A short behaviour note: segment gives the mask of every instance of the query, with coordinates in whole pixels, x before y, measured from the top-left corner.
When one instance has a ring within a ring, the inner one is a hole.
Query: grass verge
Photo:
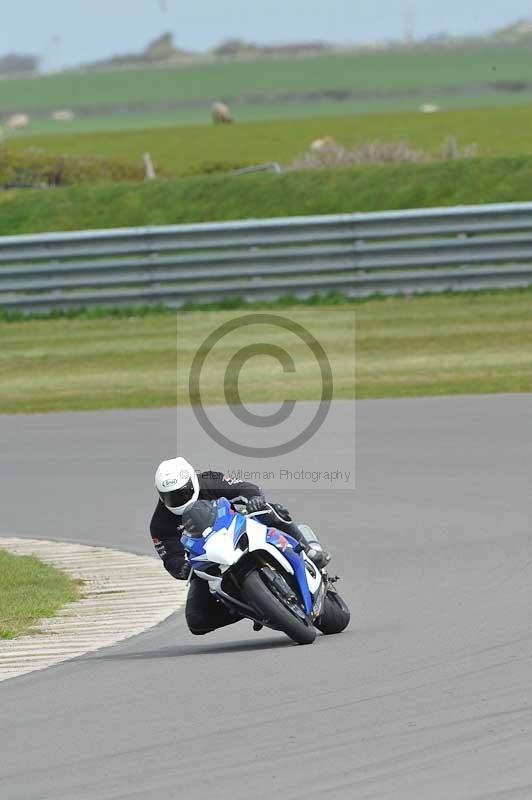
[[[449,162],[356,167],[331,170],[312,170],[282,174],[255,174],[243,176],[198,176],[176,181],[162,180],[144,184],[122,184],[90,185],[42,190],[12,190],[0,193],[0,235],[73,230],[230,220],[424,207],[529,200],[532,181],[532,156],[507,158],[466,159]]]
[[[2,589],[0,593],[0,639],[10,639],[33,632],[40,619],[54,616],[66,603],[79,598],[79,582],[71,579],[64,573],[34,557],[13,555],[0,549],[0,585]]]
[[[340,301],[316,307],[308,305],[277,305],[277,313],[306,327],[322,345],[332,365],[335,398],[359,398],[499,392],[532,392],[532,289],[422,297],[378,298],[355,303]],[[0,335],[3,345],[0,355],[0,412],[7,413],[169,406],[189,403],[188,382],[192,361],[201,342],[219,326],[245,312],[241,309],[101,316],[0,322]],[[267,342],[289,351],[297,370],[288,376],[269,356],[254,356],[241,371],[242,402],[262,400],[280,401],[289,396],[299,399],[319,399],[322,385],[315,360],[301,341],[292,341],[286,331],[257,326],[224,338],[213,352],[202,375],[201,391],[203,403],[224,403],[224,370],[235,352],[252,342]]]

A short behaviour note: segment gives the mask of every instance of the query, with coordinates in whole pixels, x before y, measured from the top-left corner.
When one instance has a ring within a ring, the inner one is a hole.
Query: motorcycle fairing
[[[322,595],[319,590],[322,583],[322,576],[305,554],[298,551],[298,541],[291,536],[274,528],[267,528],[253,517],[246,517],[233,511],[228,499],[222,498],[217,501],[218,512],[212,528],[208,529],[205,536],[192,537],[184,533],[180,540],[189,553],[189,560],[198,577],[208,581],[211,592],[230,600],[234,600],[222,590],[222,576],[210,574],[204,571],[211,565],[218,565],[222,573],[238,562],[245,552],[267,552],[289,575],[294,575],[300,588],[303,602],[307,615],[316,614],[316,607]],[[246,546],[240,549],[238,543],[245,534]]]
[[[305,561],[301,554],[297,553],[291,548],[288,548],[285,553],[286,557],[290,563],[299,586],[304,604],[306,613],[311,614],[313,604],[308,584],[308,571],[305,565]]]

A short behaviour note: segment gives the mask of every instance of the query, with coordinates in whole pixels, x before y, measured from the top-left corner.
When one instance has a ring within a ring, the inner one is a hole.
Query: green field
[[[447,296],[377,299],[355,304],[344,303],[316,308],[300,305],[277,310],[308,328],[322,344],[332,364],[336,398],[384,397],[468,393],[532,391],[532,290]],[[37,320],[0,323],[0,375],[3,387],[0,397],[0,413],[165,406],[190,402],[187,389],[190,364],[201,341],[216,327],[239,313],[234,311],[197,311],[139,316]],[[284,400],[287,390],[298,399],[318,399],[322,387],[313,357],[301,343],[288,344],[285,331],[279,330],[266,340],[290,348],[297,370],[290,378],[263,356],[252,359],[242,372],[243,403],[263,398],[264,370],[268,370],[270,400]],[[223,403],[223,371],[233,353],[248,341],[242,335],[222,343],[202,381],[202,398],[205,403]],[[353,329],[356,337],[356,359],[351,345]]]
[[[371,91],[442,87],[527,78],[532,58],[527,48],[479,48],[467,51],[401,53],[197,67],[102,74],[52,76],[41,80],[0,82],[0,109],[13,102],[18,87],[17,101],[43,109],[98,103],[104,110],[92,120],[102,128],[93,134],[81,133],[85,121],[74,122],[70,134],[19,137],[13,147],[35,146],[49,153],[100,156],[136,164],[146,151],[167,176],[151,183],[89,184],[65,188],[0,191],[0,235],[46,231],[134,226],[526,200],[532,197],[532,105],[463,109],[427,115],[405,111],[383,114],[320,116],[327,102],[270,105],[277,116],[299,109],[300,119],[239,122],[233,126],[184,125],[167,127],[171,114],[122,116],[127,131],[112,132],[104,106],[119,102],[186,102],[229,93],[233,94],[314,91],[343,87]],[[452,296],[376,299],[362,303],[341,302],[315,310],[298,304],[286,312],[306,326],[318,325],[314,335],[325,344],[335,367],[336,397],[383,397],[500,391],[532,391],[532,290]],[[186,387],[190,360],[204,333],[236,311],[199,311],[90,318],[0,321],[0,413],[173,405],[188,402]],[[239,176],[206,172],[274,160],[286,167],[317,138],[330,135],[348,148],[372,141],[403,141],[433,158],[431,163],[397,164]],[[297,398],[317,398],[320,384],[303,359],[303,369],[291,389]],[[461,147],[476,145],[478,157],[442,161],[443,145],[452,135]],[[246,403],[260,398],[265,364],[258,359],[248,373]],[[205,402],[221,402],[221,373],[214,364],[204,390]],[[356,313],[356,388],[345,333],[354,309]],[[287,380],[272,375],[271,399],[283,399]],[[476,94],[453,94],[457,103],[476,104],[484,89]],[[266,105],[242,106],[242,114],[259,115]],[[176,338],[183,349],[176,377]],[[162,126],[134,129],[144,121]],[[175,325],[186,320],[178,337]],[[348,103],[333,106],[344,112]],[[390,95],[389,103],[403,103]]]
[[[206,107],[169,112],[131,113],[119,115],[98,115],[76,119],[67,124],[57,122],[49,118],[35,118],[29,127],[16,133],[15,141],[25,142],[37,136],[58,136],[107,132],[153,130],[159,128],[171,128],[201,125],[204,129],[210,121],[210,108]],[[236,119],[239,125],[250,122],[264,122],[282,120],[303,120],[319,118],[323,127],[329,117],[343,117],[400,112],[409,113],[416,117],[425,116],[420,114],[418,108],[423,103],[435,99],[428,93],[427,96],[416,100],[411,98],[355,100],[340,102],[325,100],[314,102],[273,103],[266,105],[239,105],[234,109]],[[526,91],[518,93],[490,92],[483,91],[475,94],[438,95],[437,102],[442,111],[491,107],[504,108],[519,105],[532,106],[532,93]]]
[[[347,147],[374,140],[401,140],[436,155],[450,136],[456,136],[459,145],[476,145],[479,156],[510,155],[532,153],[532,105],[506,108],[467,109],[429,115],[401,113],[269,121],[221,127],[191,126],[122,132],[104,132],[89,134],[69,134],[24,138],[24,145],[33,145],[55,154],[96,155],[138,162],[146,151],[170,175],[178,176],[194,171],[211,162],[221,162],[227,166],[275,161],[285,165],[306,150],[314,139],[329,135]]]
[[[334,55],[309,58],[222,62],[201,65],[102,72],[70,73],[0,82],[0,109],[11,108],[53,108],[127,103],[205,100],[220,96],[238,96],[249,93],[268,95],[278,92],[292,92],[349,89],[364,91],[459,86],[488,81],[529,79],[532,68],[532,53],[528,47],[498,47],[489,46],[463,49],[434,49],[391,52],[380,52],[358,55]]]
[[[79,598],[79,582],[71,579],[64,573],[42,562],[36,558],[27,556],[16,556],[2,550],[0,541],[0,639],[11,639],[19,635],[32,633],[40,619],[54,616],[65,604]]]
[[[417,108],[422,102],[436,102],[446,108],[503,102],[530,102],[530,94],[494,90],[493,83],[503,81],[528,81],[532,71],[532,53],[527,46],[500,47],[494,45],[449,49],[418,49],[389,52],[319,56],[313,58],[223,62],[175,67],[60,74],[35,78],[0,81],[0,115],[16,111],[37,112],[34,130],[64,130],[65,123],[46,122],[46,112],[61,108],[87,108],[90,116],[75,123],[76,129],[93,130],[92,115],[98,128],[161,124],[161,117],[175,125],[209,120],[209,104],[215,98],[240,98],[234,105],[235,115],[241,120],[323,115]],[[345,89],[356,94],[346,102],[333,105],[319,93]],[[150,104],[154,117],[142,111],[132,112],[146,102]],[[279,103],[278,95],[291,95],[290,101]],[[311,101],[305,101],[301,94],[316,93]],[[372,93],[386,93],[373,98],[366,96]],[[170,106],[176,108],[170,113],[162,113]],[[413,96],[405,96],[409,90],[417,90]]]
[[[18,190],[0,191],[0,235],[51,230],[63,230],[345,212],[440,205],[530,200],[532,180],[532,105],[507,108],[469,109],[429,115],[404,113],[248,123],[230,127],[189,126],[136,131],[35,137],[24,140],[24,149],[29,143],[54,157],[64,154],[105,157],[130,165],[141,165],[141,155],[148,150],[163,174],[180,180],[159,180],[149,184],[86,185],[42,191]],[[374,141],[402,141],[435,159],[434,163],[364,166],[327,170],[239,176],[202,174],[214,169],[223,172],[242,165],[272,161],[289,164],[316,138],[330,135],[347,148]],[[441,161],[447,140],[455,135],[459,148],[475,145],[477,158]]]
[[[462,204],[530,200],[532,192],[532,156],[510,158],[468,159],[428,164],[407,164],[332,170],[234,176],[200,176],[177,180],[162,180],[144,184],[87,185],[43,190],[13,190],[0,192],[0,235],[37,232],[170,224],[207,221],[380,210]]]

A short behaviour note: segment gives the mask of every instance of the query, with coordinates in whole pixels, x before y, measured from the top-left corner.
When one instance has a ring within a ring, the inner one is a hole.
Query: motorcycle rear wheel
[[[316,630],[310,623],[306,623],[295,615],[283,601],[272,593],[260,572],[254,571],[247,575],[242,584],[242,594],[246,602],[257,610],[272,627],[283,632],[297,644],[312,644],[316,637]]]

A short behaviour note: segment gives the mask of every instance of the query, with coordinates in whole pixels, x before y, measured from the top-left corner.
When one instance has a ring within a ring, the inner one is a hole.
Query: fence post
[[[142,156],[145,169],[145,181],[153,180],[157,177],[155,171],[151,157],[149,153],[146,153]]]

